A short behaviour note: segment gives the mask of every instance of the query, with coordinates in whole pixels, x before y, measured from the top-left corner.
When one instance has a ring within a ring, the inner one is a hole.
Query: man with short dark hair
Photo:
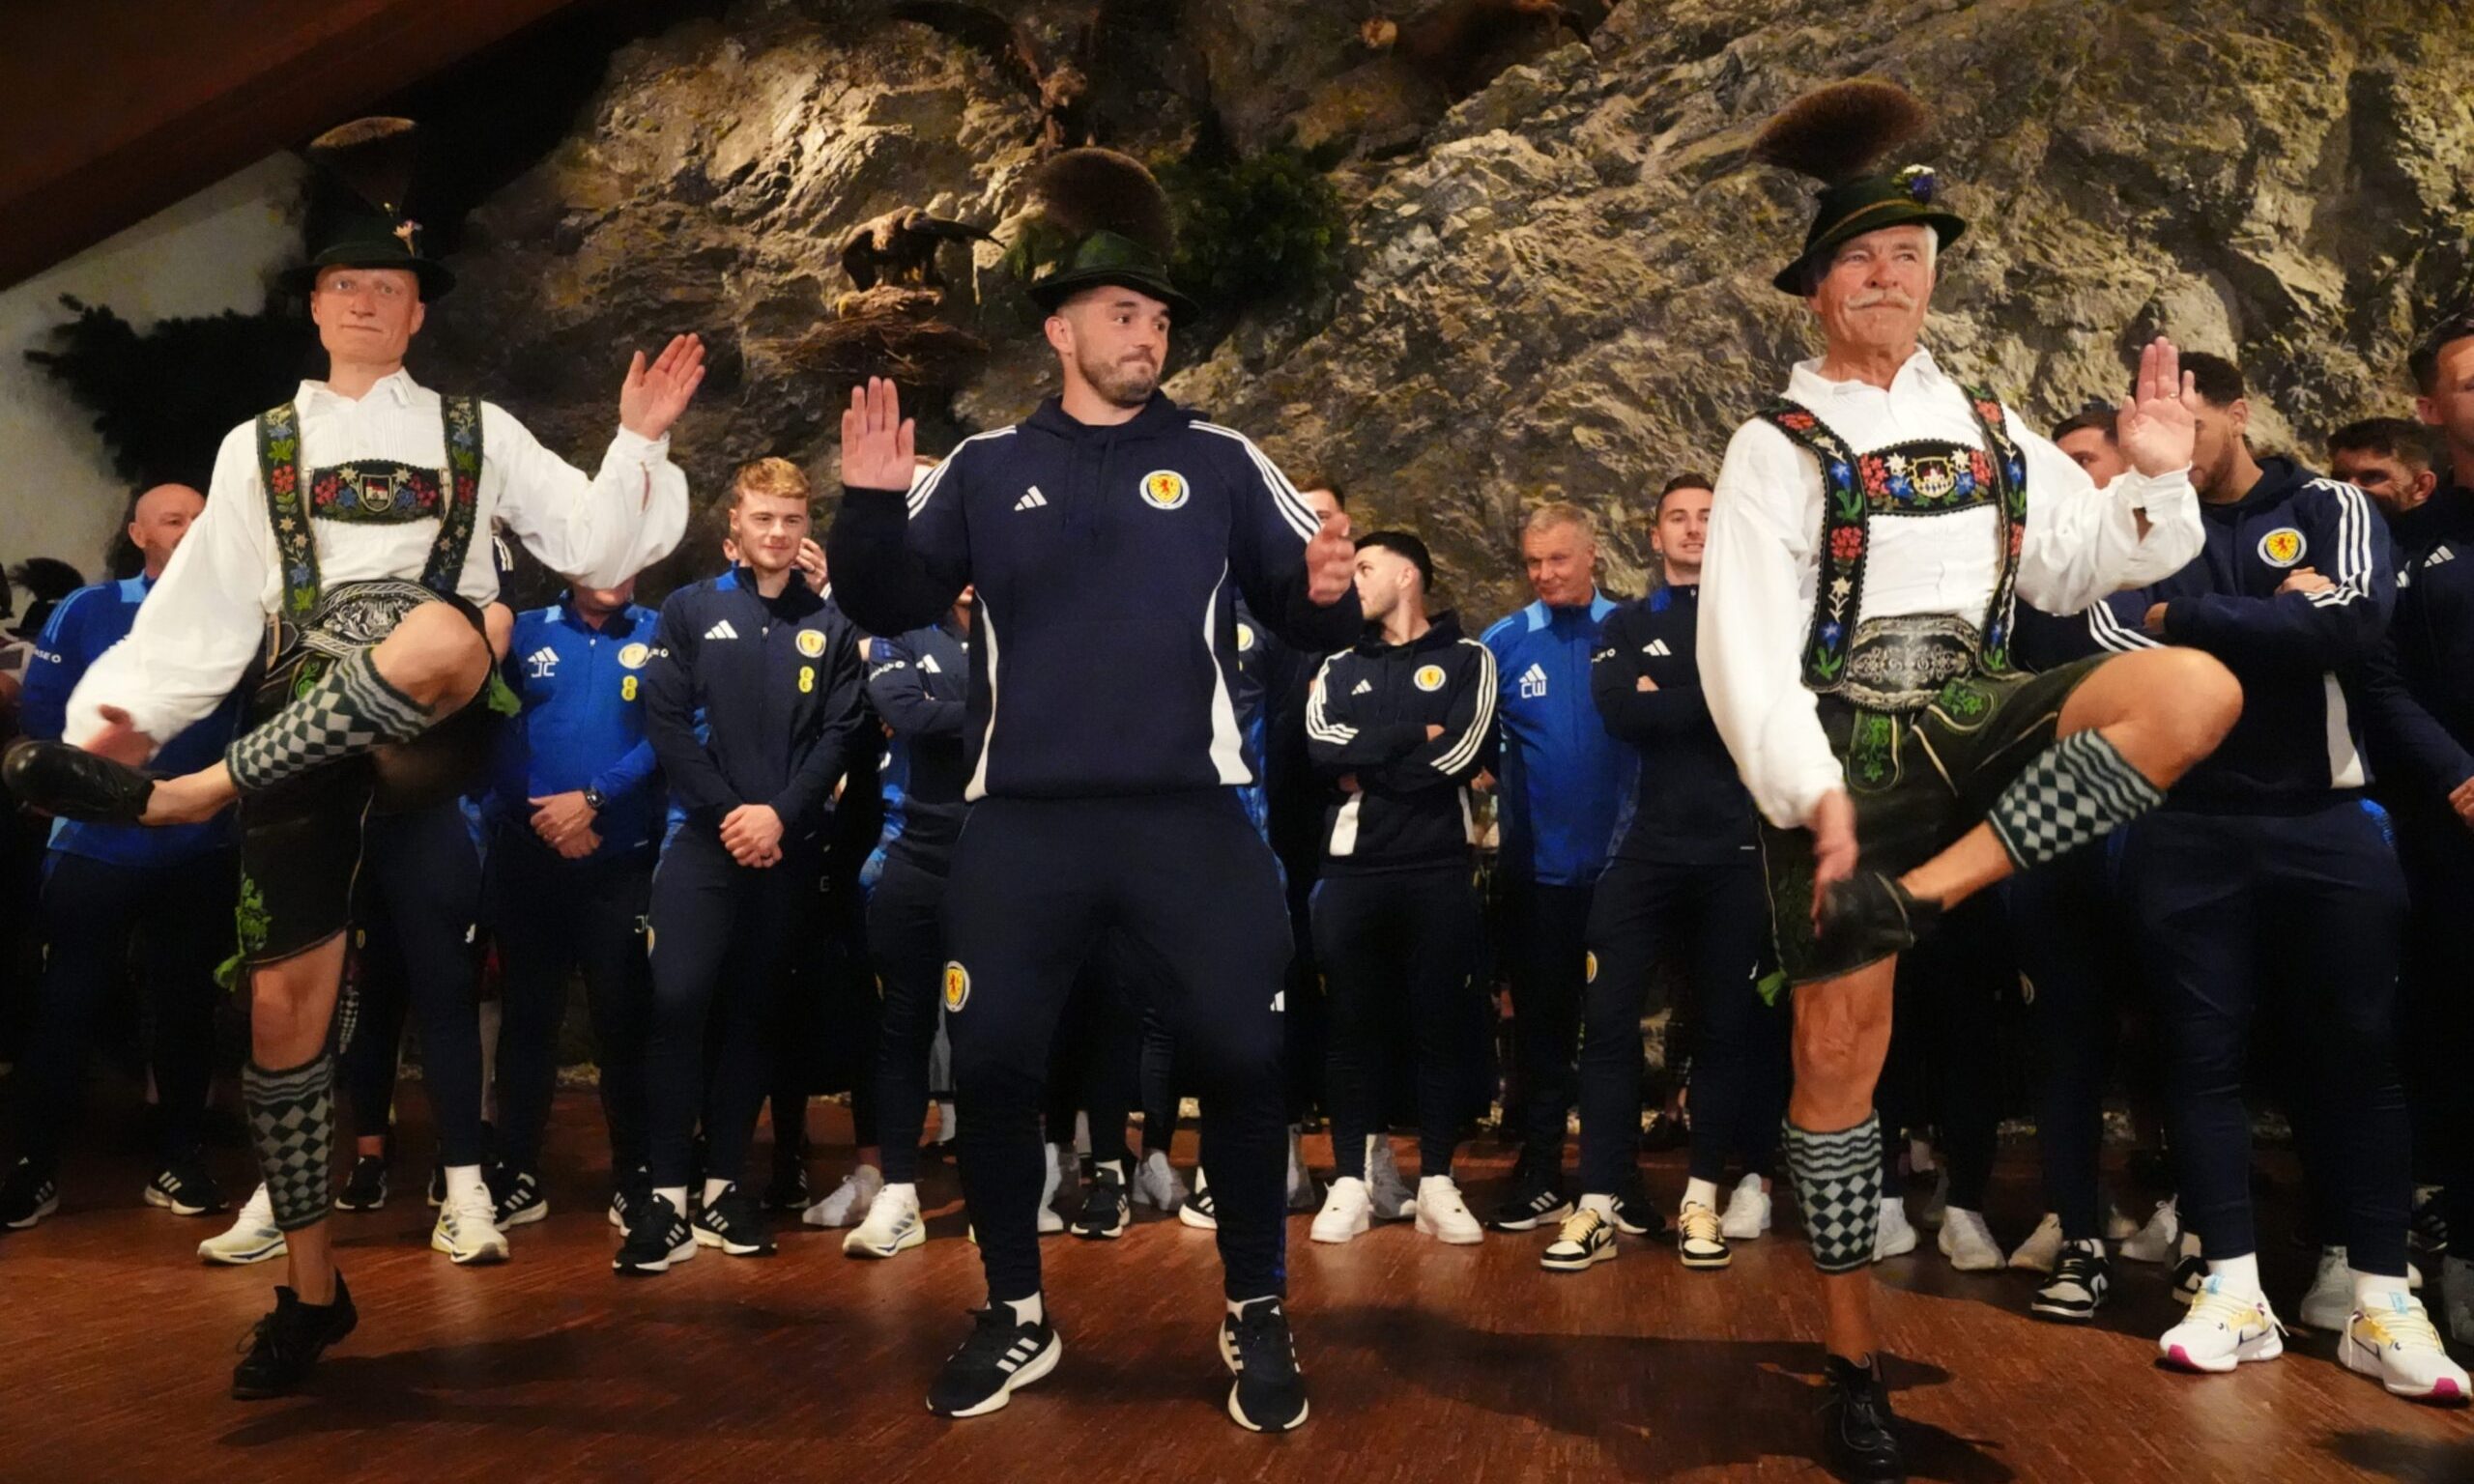
[[[1671,478],[1652,508],[1652,542],[1662,579],[1649,597],[1620,607],[1604,620],[1591,665],[1591,695],[1605,728],[1631,753],[1635,773],[1609,864],[1597,883],[1588,923],[1588,959],[1579,1065],[1581,1118],[1580,1203],[1539,1259],[1546,1270],[1578,1272],[1618,1255],[1617,1231],[1645,1236],[1663,1225],[1640,1190],[1637,1159],[1640,1100],[1640,1023],[1658,958],[1672,956],[1688,970],[1693,1010],[1690,1160],[1678,1213],[1677,1246],[1684,1267],[1712,1271],[1731,1263],[1729,1241],[1756,1239],[1769,1229],[1770,1166],[1786,1092],[1786,1020],[1776,985],[1762,986],[1771,956],[1751,804],[1711,719],[1699,683],[1696,642],[1703,559],[1713,492],[1706,474]],[[1744,1171],[1721,1212],[1718,1188],[1731,1155],[1740,1155]]]
[[[2328,436],[2331,476],[2355,485],[2373,498],[2392,520],[2419,508],[2444,486],[2450,474],[2446,438],[2438,429],[2413,419],[2376,416],[2346,424]]]
[[[1325,660],[1312,684],[1306,721],[1309,751],[1331,797],[1321,878],[1313,892],[1313,930],[1330,1004],[1329,1091],[1336,1176],[1309,1234],[1318,1242],[1344,1242],[1369,1229],[1376,1214],[1368,1166],[1370,1151],[1386,1137],[1390,1064],[1398,1013],[1404,1010],[1415,1053],[1421,1168],[1414,1208],[1417,1231],[1453,1244],[1476,1244],[1483,1236],[1451,1174],[1471,1052],[1482,1044],[1483,989],[1475,984],[1480,904],[1473,884],[1476,834],[1469,785],[1493,764],[1497,689],[1492,651],[1463,635],[1454,614],[1425,610],[1434,566],[1423,540],[1405,531],[1384,530],[1357,540],[1355,584],[1368,626],[1359,643]]]
[[[1236,591],[1259,620],[1304,650],[1336,648],[1357,629],[1348,544],[1244,436],[1204,421],[1158,393],[1172,316],[1192,307],[1170,281],[1166,199],[1140,165],[1109,151],[1080,149],[1050,159],[1035,184],[1045,207],[1030,285],[1064,387],[1022,423],[969,438],[906,499],[915,438],[887,381],[854,389],[843,435],[844,501],[827,543],[848,611],[875,633],[900,633],[935,619],[966,584],[978,594],[969,703],[973,814],[952,863],[944,996],[960,1108],[962,1171],[989,1280],[990,1301],[928,1397],[939,1415],[983,1415],[1053,1368],[1063,1349],[1044,1305],[1034,1213],[1041,1186],[1039,1121],[1050,1042],[1077,969],[1112,926],[1175,971],[1159,982],[1183,1057],[1199,1086],[1227,1298],[1219,1353],[1235,1375],[1226,1409],[1247,1429],[1282,1432],[1306,1421],[1308,1406],[1283,1304],[1282,991],[1289,948],[1277,864],[1232,791],[1253,781],[1234,706]]]
[[[29,1228],[57,1209],[60,1145],[79,1113],[81,1075],[92,1027],[126,975],[132,936],[142,944],[145,986],[154,1023],[147,1060],[155,1078],[158,1168],[142,1192],[148,1204],[188,1216],[222,1209],[223,1199],[203,1158],[199,1132],[212,1070],[216,966],[227,952],[233,879],[230,818],[169,829],[57,821],[52,825],[40,902],[46,943],[30,1044],[15,1075],[14,1119],[18,1158],[0,1189],[0,1229]],[[60,736],[70,696],[92,664],[128,633],[185,535],[206,506],[205,496],[185,485],[166,483],[133,497],[126,531],[144,561],[141,575],[77,589],[54,608],[38,642],[24,693],[25,734],[50,740]],[[238,728],[239,700],[229,699],[168,742],[157,761],[167,772],[203,766],[218,756]]]
[[[2122,845],[2120,878],[2170,1039],[2172,1121],[2182,1221],[2200,1234],[2208,1271],[2188,1317],[2158,1341],[2167,1362],[2189,1370],[2225,1371],[2282,1353],[2281,1328],[2260,1286],[2250,1197],[2250,1120],[2242,1098],[2259,981],[2271,962],[2287,965],[2301,995],[2314,1096],[2303,1108],[2305,1162],[2327,1221],[2319,1270],[2299,1310],[2304,1325],[2339,1333],[2341,1358],[2398,1395],[2466,1399],[2467,1374],[2447,1356],[2406,1278],[2411,1137],[2396,1064],[2393,1012],[2406,894],[2396,857],[2365,794],[2359,670],[2380,656],[2397,590],[2391,547],[2364,493],[2280,458],[2257,458],[2246,438],[2251,409],[2241,369],[2223,357],[2196,353],[2183,358],[2199,401],[2192,478],[2202,502],[2206,546],[2181,572],[2090,611],[2090,632],[2106,648],[2125,653],[2173,642],[2215,654],[2241,681],[2242,715],[2213,754],[2173,785],[2163,809],[2130,825]]]
[[[739,1257],[770,1255],[775,1247],[758,1199],[740,1185],[772,1070],[786,1002],[785,965],[803,899],[812,899],[822,867],[820,832],[827,803],[849,766],[865,716],[856,630],[808,586],[796,564],[809,528],[809,482],[794,464],[771,457],[742,466],[733,480],[730,531],[739,563],[724,575],[676,589],[664,603],[644,674],[645,728],[683,819],[665,843],[651,888],[647,930],[653,998],[646,1047],[651,1196],[630,1211],[613,1270],[623,1275],[658,1275],[704,1244]],[[707,1142],[702,1189],[691,1193],[699,1121]],[[717,1049],[706,1087],[708,1033]]]

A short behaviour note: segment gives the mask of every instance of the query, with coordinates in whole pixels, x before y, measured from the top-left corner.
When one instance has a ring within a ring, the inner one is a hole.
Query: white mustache
[[[1903,290],[1891,288],[1857,297],[1848,302],[1849,311],[1857,311],[1884,305],[1904,309],[1913,309],[1916,301]]]

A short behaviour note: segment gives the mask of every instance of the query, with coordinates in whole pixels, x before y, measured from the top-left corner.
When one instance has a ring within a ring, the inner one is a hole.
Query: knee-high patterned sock
[[[329,1214],[334,1118],[332,1055],[323,1051],[315,1060],[290,1070],[271,1070],[251,1061],[244,1068],[243,1088],[252,1137],[278,1229],[289,1232],[317,1223]]]
[[[2048,862],[2107,835],[2114,829],[2160,806],[2165,793],[2124,759],[2112,743],[2092,729],[2063,737],[2035,756],[1996,800],[1987,820],[2009,857],[2022,870]]]
[[[1879,1117],[1874,1114],[1858,1125],[1841,1130],[1818,1132],[1785,1122],[1782,1126],[1782,1148],[1795,1182],[1815,1264],[1826,1275],[1858,1270],[1872,1261],[1880,1218],[1882,1180],[1882,1148]]]
[[[417,735],[432,723],[428,711],[387,682],[376,668],[371,649],[361,649],[341,660],[271,719],[231,744],[224,757],[236,786],[245,792],[258,791],[330,762]]]

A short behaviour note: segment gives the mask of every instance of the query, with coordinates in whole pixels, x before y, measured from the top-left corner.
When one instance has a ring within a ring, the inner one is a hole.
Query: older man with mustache
[[[2240,687],[2218,662],[2188,649],[2157,648],[2025,674],[2010,657],[2014,597],[2065,614],[2176,569],[2198,552],[2202,536],[2190,476],[2195,415],[2174,347],[2162,339],[2144,350],[2135,396],[2119,410],[2119,442],[2134,471],[2105,490],[1987,393],[1952,381],[1917,344],[1941,249],[1963,231],[1921,165],[1883,174],[1876,162],[1930,127],[1925,106],[1892,84],[1863,80],[1828,86],[1793,103],[1763,130],[1756,155],[1825,182],[1803,250],[1773,281],[1814,311],[1827,346],[1731,442],[1714,495],[1697,642],[1710,711],[1764,818],[1761,842],[1780,966],[1794,992],[1794,1089],[1782,1136],[1827,1306],[1824,1450],[1845,1478],[1904,1479],[1896,1424],[1879,1376],[1868,1267],[1883,1203],[1875,1086],[1888,1042],[1896,958],[1944,909],[2018,870],[2083,846],[2160,802],[2165,789],[2215,747],[2240,710]]]

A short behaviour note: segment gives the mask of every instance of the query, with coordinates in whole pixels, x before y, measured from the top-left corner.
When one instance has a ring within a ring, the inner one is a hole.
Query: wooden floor
[[[244,1406],[225,1395],[234,1344],[265,1308],[281,1268],[207,1269],[192,1250],[217,1224],[144,1209],[136,1161],[91,1154],[70,1170],[63,1214],[0,1241],[0,1471],[6,1480],[308,1480],[750,1479],[1206,1481],[1808,1479],[1818,1357],[1804,1248],[1789,1234],[1740,1245],[1731,1271],[1686,1274],[1667,1248],[1627,1241],[1623,1259],[1579,1276],[1546,1275],[1534,1264],[1546,1233],[1449,1249],[1394,1225],[1338,1249],[1309,1243],[1302,1215],[1290,1223],[1293,1307],[1314,1412],[1302,1433],[1271,1440],[1239,1432],[1221,1410],[1228,1383],[1211,1344],[1220,1295],[1212,1238],[1152,1217],[1113,1244],[1050,1239],[1048,1290],[1069,1347],[1060,1370],[996,1416],[954,1425],[923,1411],[923,1389],[982,1292],[950,1168],[931,1169],[931,1243],[889,1264],[844,1260],[835,1235],[791,1228],[773,1261],[701,1257],[662,1279],[621,1282],[610,1273],[593,1108],[583,1095],[561,1094],[548,1221],[516,1232],[511,1265],[460,1270],[426,1249],[428,1213],[415,1194],[336,1220],[362,1322],[300,1398]],[[2286,1359],[2217,1379],[2154,1370],[2152,1338],[2174,1314],[2157,1270],[2133,1268],[2099,1327],[2074,1331],[2028,1321],[2024,1276],[1954,1274],[1929,1248],[1883,1267],[1891,1371],[1917,1477],[1950,1481],[2474,1479],[2474,1417],[2397,1402],[2335,1365],[2326,1336],[2299,1336]],[[2029,1161],[2013,1153],[1996,1190],[1996,1228],[2012,1240],[2034,1213]],[[2280,1239],[2269,1255],[2271,1288],[2290,1313],[2308,1262]],[[839,1176],[841,1110],[819,1107],[819,1176]],[[1506,1165],[1482,1148],[1462,1171],[1479,1200],[1492,1196]],[[398,1184],[427,1169],[426,1136],[411,1129]],[[245,1154],[216,1155],[235,1190],[247,1188]],[[1681,1188],[1671,1156],[1650,1177],[1662,1196]]]

